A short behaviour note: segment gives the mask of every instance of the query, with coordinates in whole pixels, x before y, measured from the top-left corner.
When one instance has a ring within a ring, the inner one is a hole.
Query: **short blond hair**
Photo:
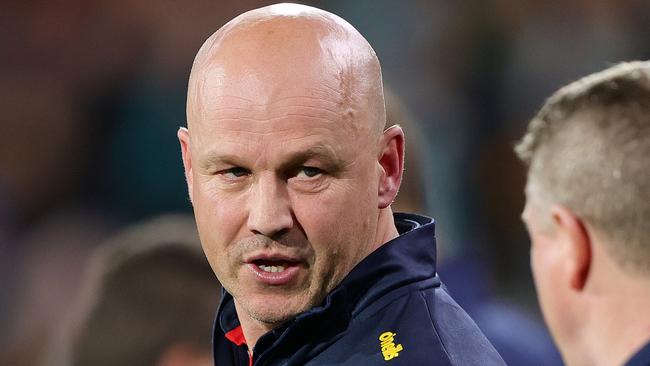
[[[543,206],[558,203],[570,209],[606,238],[608,252],[623,268],[650,274],[650,247],[647,242],[650,235],[650,62],[635,61],[619,64],[600,72],[585,77],[562,88],[551,96],[530,123],[526,134],[514,150],[528,166],[529,197]]]

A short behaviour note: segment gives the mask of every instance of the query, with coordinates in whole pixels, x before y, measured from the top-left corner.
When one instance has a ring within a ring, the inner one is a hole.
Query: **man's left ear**
[[[192,167],[192,163],[190,149],[190,137],[189,130],[184,127],[180,127],[177,134],[181,149],[182,160],[184,168],[185,173],[186,181],[188,188],[190,202],[193,202],[193,184]]]
[[[385,130],[381,138],[380,143],[381,148],[378,159],[379,164],[382,170],[378,188],[379,202],[379,208],[382,209],[387,207],[392,203],[396,196],[401,182],[404,162],[404,133],[400,126],[395,125]]]
[[[592,239],[585,223],[582,219],[569,209],[563,206],[557,205],[551,207],[550,211],[559,233],[561,236],[561,241],[564,245],[564,264],[563,269],[567,276],[568,284],[574,291],[582,291],[586,285],[589,275],[592,263]]]

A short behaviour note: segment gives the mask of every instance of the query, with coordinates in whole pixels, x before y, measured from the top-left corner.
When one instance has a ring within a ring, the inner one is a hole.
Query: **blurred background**
[[[273,2],[248,0],[139,1],[135,0],[29,0],[3,3],[0,18],[0,107],[2,112],[0,154],[0,365],[37,365],[42,359],[83,279],[90,254],[108,238],[129,225],[163,213],[191,213],[175,130],[185,123],[185,97],[187,81],[194,54],[209,35],[237,14]],[[441,252],[440,274],[452,294],[468,309],[495,344],[531,336],[530,345],[541,339],[549,344],[534,350],[521,345],[521,353],[549,358],[528,364],[559,364],[541,322],[528,265],[528,238],[519,217],[523,204],[524,171],[511,150],[514,143],[523,133],[528,120],[555,89],[579,77],[623,60],[650,59],[650,1],[568,0],[561,2],[538,0],[393,1],[387,0],[329,0],[300,2],[334,12],[352,23],[373,45],[383,66],[384,80],[391,93],[389,100],[390,122],[404,124],[407,138],[407,179],[397,208],[415,210],[435,217]]]

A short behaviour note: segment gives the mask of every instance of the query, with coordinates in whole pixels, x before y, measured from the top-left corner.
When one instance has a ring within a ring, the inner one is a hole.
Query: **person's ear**
[[[385,130],[380,140],[380,150],[378,160],[380,166],[382,170],[378,188],[379,202],[379,208],[382,209],[387,207],[392,203],[396,196],[401,182],[404,162],[404,135],[402,129],[398,126],[393,126]]]
[[[193,186],[192,171],[192,164],[190,150],[190,138],[189,129],[182,127],[180,127],[177,133],[181,148],[182,158],[186,180],[188,188],[188,192],[191,203],[192,201]]]
[[[551,214],[556,226],[558,235],[563,247],[564,266],[563,266],[570,288],[576,291],[581,291],[585,288],[589,275],[592,262],[592,240],[584,221],[567,208],[559,205],[556,205],[551,208]]]

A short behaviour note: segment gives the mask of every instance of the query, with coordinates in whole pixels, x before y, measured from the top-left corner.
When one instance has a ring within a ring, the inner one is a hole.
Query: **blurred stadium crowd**
[[[163,213],[191,213],[175,130],[185,122],[185,91],[192,58],[203,41],[226,21],[247,10],[273,2],[252,0],[138,1],[29,0],[3,3],[0,13],[0,104],[2,113],[0,155],[0,365],[37,365],[44,361],[85,276],[91,254],[124,227]],[[519,218],[523,203],[523,171],[512,152],[513,143],[545,96],[569,81],[620,61],[650,58],[650,1],[570,0],[559,3],[540,0],[395,1],[385,0],[325,0],[301,2],[334,12],[352,23],[373,45],[383,66],[385,81],[394,95],[388,101],[394,123],[404,123],[407,143],[413,139],[418,151],[407,162],[407,181],[397,206],[435,216],[442,247],[441,278],[481,326],[503,327],[496,333],[516,332],[517,324],[532,324],[527,329],[541,329],[528,268],[528,239]],[[489,303],[518,310],[504,317],[492,311],[472,312],[472,306],[489,298]],[[495,319],[512,321],[499,325]]]

